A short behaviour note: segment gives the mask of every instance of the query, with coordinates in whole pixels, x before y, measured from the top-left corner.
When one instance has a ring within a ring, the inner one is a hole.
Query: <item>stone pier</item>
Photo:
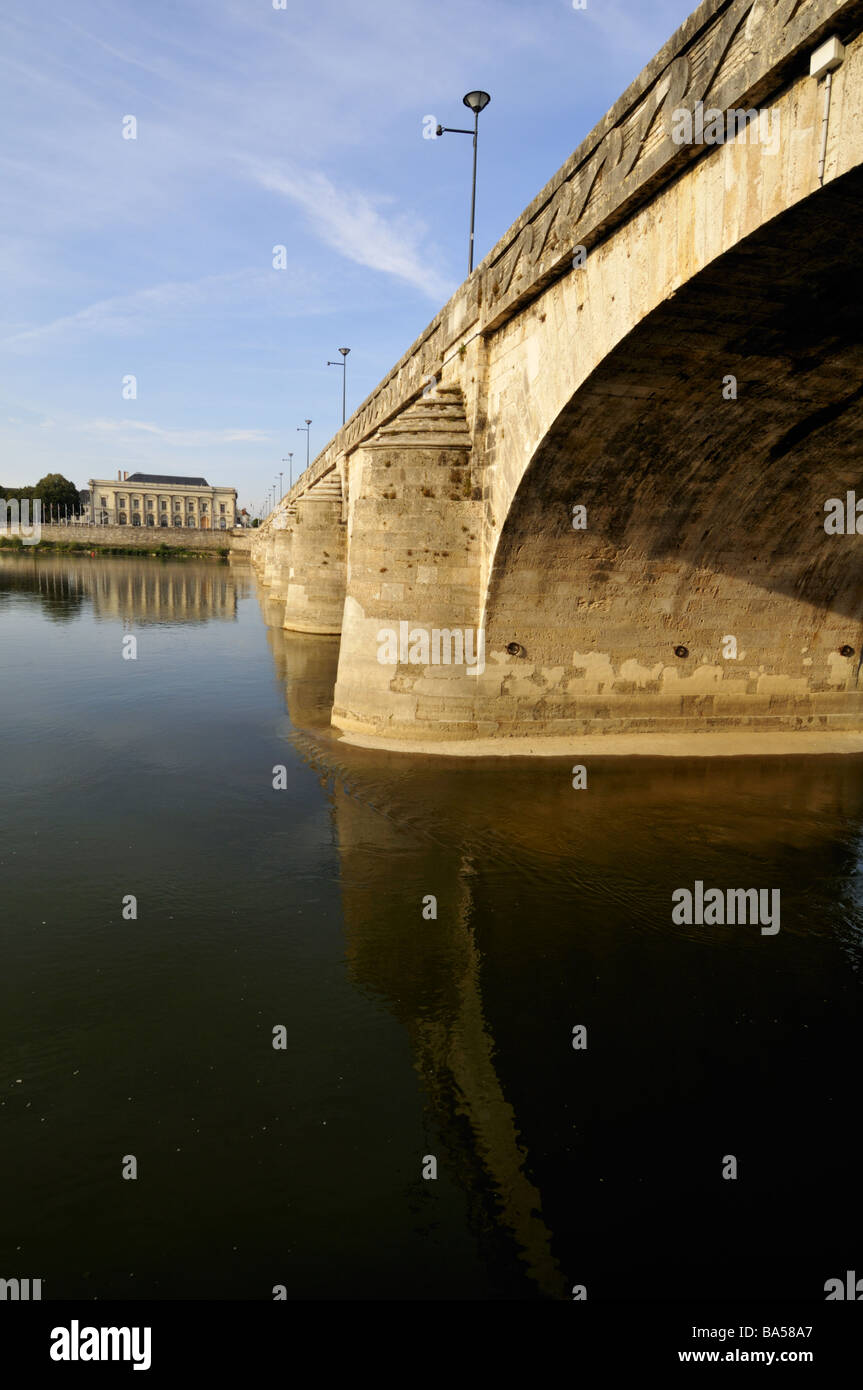
[[[287,629],[306,633],[339,634],[342,629],[346,576],[347,527],[343,518],[340,487],[335,481],[326,486],[322,485],[298,501],[295,518],[288,533],[290,537],[284,625]]]

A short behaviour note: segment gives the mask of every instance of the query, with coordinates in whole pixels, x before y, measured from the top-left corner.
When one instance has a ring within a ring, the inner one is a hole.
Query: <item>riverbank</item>
[[[250,554],[254,531],[246,528],[210,531],[181,527],[143,527],[108,525],[93,526],[42,521],[38,531],[38,545],[25,544],[32,533],[29,527],[25,535],[0,536],[0,545],[10,549],[42,549],[70,553],[85,553],[100,551],[115,555],[175,555],[179,557],[209,558],[214,556],[222,560],[232,553]]]
[[[29,554],[50,553],[80,554],[166,558],[182,558],[213,559],[222,562],[228,559],[231,552],[230,546],[209,547],[205,549],[161,544],[155,547],[117,545],[82,539],[74,541],[41,541],[37,544],[25,545],[19,537],[0,537],[0,550]]]

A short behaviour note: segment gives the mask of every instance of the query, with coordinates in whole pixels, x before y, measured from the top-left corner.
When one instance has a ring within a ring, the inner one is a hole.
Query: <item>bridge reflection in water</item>
[[[327,787],[339,855],[347,966],[355,988],[382,1001],[404,1030],[424,1097],[427,1152],[463,1191],[481,1256],[503,1296],[569,1298],[580,1283],[592,1298],[823,1297],[817,1271],[844,1268],[855,1180],[849,1129],[856,1094],[854,996],[861,960],[860,856],[863,794],[859,759],[657,761],[610,759],[588,768],[588,790],[574,791],[569,763],[411,758],[341,744],[328,723],[339,641],[282,630],[280,605],[261,598],[296,746]],[[780,888],[781,932],[768,938],[755,926],[678,926],[671,922],[671,892],[700,878],[706,885]],[[739,1181],[722,1180],[723,1159],[731,1153],[739,1160]],[[573,1049],[573,1028],[587,1027],[587,1050]],[[427,895],[437,898],[437,920],[422,917]],[[432,1205],[436,1183],[422,1184]]]

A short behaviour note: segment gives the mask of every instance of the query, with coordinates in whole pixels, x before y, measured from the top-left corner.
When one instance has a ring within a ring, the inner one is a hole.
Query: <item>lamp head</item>
[[[347,347],[342,347],[337,349],[344,358],[348,355],[351,349]]]
[[[471,91],[463,97],[463,103],[477,115],[488,105],[491,99],[489,94],[483,91]]]

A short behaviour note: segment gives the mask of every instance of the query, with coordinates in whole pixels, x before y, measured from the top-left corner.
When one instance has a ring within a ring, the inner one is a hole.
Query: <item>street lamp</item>
[[[288,456],[287,456],[280,461],[285,462],[289,462],[289,491],[292,486],[292,460],[293,454],[291,451]]]
[[[343,371],[343,395],[342,424],[344,427],[346,416],[346,358],[351,348],[343,347],[338,349],[343,359],[341,363],[334,361],[328,361],[327,365],[334,365],[342,367]]]
[[[283,474],[281,471],[278,476],[279,483],[279,487],[278,498],[281,499],[282,495],[282,484]]]
[[[488,93],[481,91],[471,91],[463,97],[463,104],[473,111],[475,122],[473,131],[459,128],[446,128],[438,125],[436,131],[438,137],[444,133],[464,133],[473,136],[473,168],[469,247],[469,275],[472,271],[473,266],[475,208],[477,157],[478,118],[481,111],[487,106],[491,99]]]
[[[310,437],[310,426],[312,422],[311,419],[306,419],[305,423],[305,427],[297,427],[298,432],[305,432],[307,435],[307,462],[306,466],[308,469],[309,463]]]

